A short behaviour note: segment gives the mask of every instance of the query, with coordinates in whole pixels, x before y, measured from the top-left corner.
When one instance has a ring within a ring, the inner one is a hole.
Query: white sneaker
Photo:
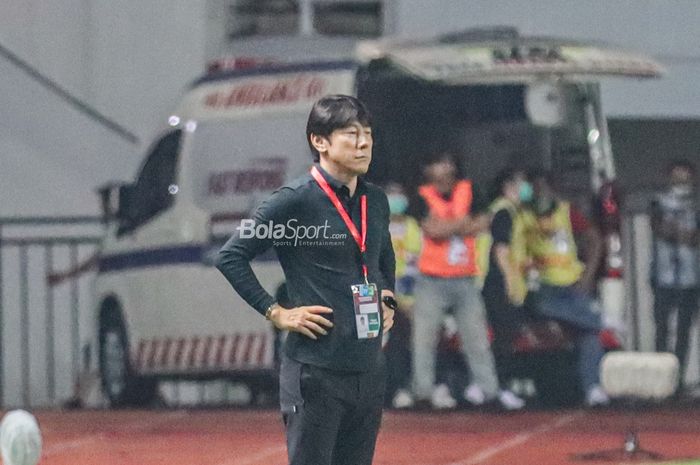
[[[464,399],[472,405],[477,406],[481,406],[486,402],[486,398],[485,394],[481,388],[476,384],[470,384],[465,388],[464,395]]]
[[[523,380],[523,389],[522,396],[526,398],[533,398],[537,396],[537,391],[535,383],[533,379],[527,378]]]
[[[506,410],[510,411],[519,410],[525,407],[525,401],[509,390],[500,390],[498,396],[498,400],[501,406]]]
[[[396,409],[404,409],[413,407],[415,403],[414,399],[412,395],[408,390],[404,389],[399,389],[395,394],[392,400],[392,406]]]
[[[585,402],[588,407],[604,406],[609,404],[610,400],[608,396],[604,391],[599,385],[595,385],[588,390],[586,394]]]
[[[447,385],[441,384],[434,388],[431,397],[431,404],[434,409],[451,409],[457,407],[457,402],[452,396]]]

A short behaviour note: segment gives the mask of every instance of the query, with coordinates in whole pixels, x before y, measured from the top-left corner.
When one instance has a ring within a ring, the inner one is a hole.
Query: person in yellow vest
[[[461,177],[459,161],[453,153],[436,153],[428,162],[424,172],[428,182],[418,189],[418,205],[416,217],[420,219],[423,233],[423,245],[418,261],[419,274],[416,280],[413,319],[413,394],[417,400],[430,402],[434,409],[454,408],[457,402],[446,384],[435,384],[436,358],[439,332],[445,313],[452,309],[463,349],[471,374],[471,384],[463,391],[465,400],[477,405],[497,399],[505,409],[522,408],[522,401],[509,391],[500,391],[488,337],[483,302],[477,282],[478,269],[474,236],[488,228],[491,217],[475,200],[475,193],[471,181]]]
[[[407,213],[409,201],[404,189],[399,183],[389,183],[385,189],[389,203],[390,215],[390,223],[389,228],[396,259],[396,297],[400,305],[405,309],[410,309],[413,304],[415,278],[418,274],[417,263],[422,244],[422,233],[418,221]]]
[[[414,286],[417,273],[417,261],[422,245],[422,236],[420,226],[415,218],[407,214],[409,200],[403,187],[397,183],[389,183],[385,188],[389,204],[390,216],[389,230],[396,259],[396,278],[395,293],[399,306],[395,316],[394,325],[385,348],[388,370],[387,387],[392,398],[392,406],[399,409],[412,407],[414,403],[410,390],[411,356],[410,350],[411,344],[411,329],[410,316],[414,301]]]
[[[544,172],[534,172],[529,176],[535,191],[531,210],[523,214],[523,224],[527,250],[539,274],[539,288],[533,299],[536,312],[577,329],[578,369],[581,384],[585,393],[585,401],[588,407],[609,404],[609,398],[599,385],[599,363],[605,353],[599,339],[599,332],[604,328],[600,313],[596,310],[590,294],[594,290],[596,273],[602,257],[602,240],[596,227],[588,222],[570,203],[559,198],[554,191],[551,175]],[[587,250],[587,262],[584,266],[579,259],[575,239],[576,233],[585,235]]]
[[[491,245],[488,255],[488,264],[482,292],[488,317],[493,333],[493,348],[500,382],[503,386],[508,381],[502,377],[503,371],[507,371],[506,365],[510,351],[510,344],[515,334],[526,319],[523,306],[527,293],[525,270],[527,260],[523,232],[523,226],[520,215],[521,203],[531,202],[533,194],[532,186],[526,179],[525,171],[510,168],[506,168],[497,175],[493,182],[492,203],[489,208],[494,216],[490,227]]]

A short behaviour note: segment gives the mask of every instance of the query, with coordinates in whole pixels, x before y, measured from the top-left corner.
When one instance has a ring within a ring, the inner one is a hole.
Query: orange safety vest
[[[479,271],[476,254],[476,242],[475,237],[466,237],[456,236],[452,238],[439,240],[424,237],[423,247],[418,262],[418,268],[421,273],[432,276],[443,277],[458,277],[477,276]],[[463,218],[469,214],[471,210],[473,197],[472,185],[470,181],[460,180],[455,185],[449,200],[445,200],[437,189],[431,185],[424,185],[419,188],[418,192],[425,201],[431,215],[439,219],[452,220]]]

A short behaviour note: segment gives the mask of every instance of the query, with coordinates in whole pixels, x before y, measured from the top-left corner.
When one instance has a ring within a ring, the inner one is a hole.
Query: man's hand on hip
[[[322,316],[322,314],[329,314],[334,311],[327,307],[313,305],[315,306],[304,306],[287,309],[277,305],[270,313],[270,319],[277,329],[300,333],[312,339],[317,340],[319,335],[326,335],[328,334],[325,328],[333,328],[333,323]]]

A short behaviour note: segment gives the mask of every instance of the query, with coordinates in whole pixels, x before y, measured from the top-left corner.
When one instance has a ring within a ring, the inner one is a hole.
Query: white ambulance
[[[376,147],[369,179],[401,181],[410,188],[419,182],[421,157],[441,142],[460,154],[471,178],[483,184],[504,166],[527,159],[538,166],[558,171],[573,198],[604,193],[602,218],[609,247],[605,295],[611,312],[620,314],[622,290],[618,213],[610,183],[616,178],[605,121],[600,106],[598,80],[600,76],[654,77],[660,75],[660,65],[647,58],[601,46],[551,39],[523,38],[510,29],[452,35],[425,42],[361,42],[350,59],[301,63],[278,63],[209,73],[191,86],[159,139],[154,142],[134,182],[102,188],[102,199],[109,230],[101,249],[96,286],[95,328],[99,328],[96,342],[104,391],[112,405],[142,404],[154,398],[158,379],[233,377],[252,380],[274,375],[276,335],[268,322],[246,306],[212,264],[215,253],[240,220],[249,217],[255,205],[281,184],[309,170],[312,160],[305,137],[305,123],[312,103],[323,95],[335,93],[356,94],[366,102],[375,118]],[[284,279],[272,252],[252,263],[263,286],[274,294]]]

